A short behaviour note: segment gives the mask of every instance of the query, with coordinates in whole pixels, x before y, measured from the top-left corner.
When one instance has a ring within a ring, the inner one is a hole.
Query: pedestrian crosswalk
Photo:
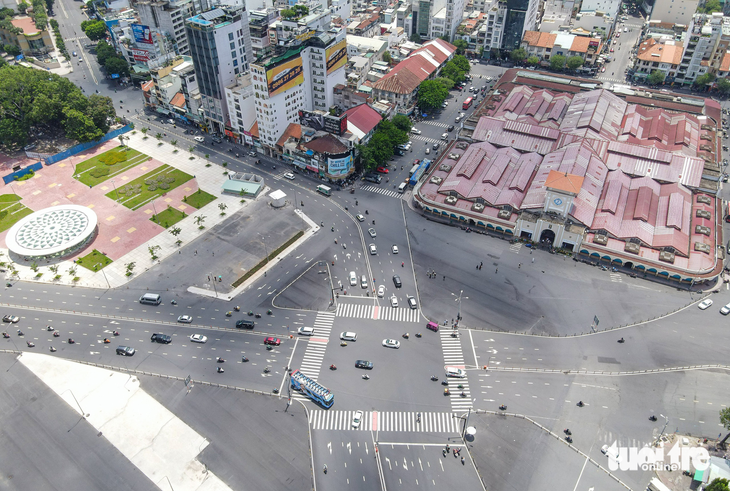
[[[318,379],[327,345],[331,332],[334,321],[335,315],[329,312],[319,312],[316,317],[313,325],[314,333],[309,339],[300,368],[301,372],[316,381]]]
[[[430,143],[438,143],[442,141],[436,138],[432,138],[419,135],[412,135],[413,140],[414,139],[421,140]]]
[[[378,193],[391,197],[400,199],[404,196],[402,193],[398,193],[395,189],[391,189],[379,187],[377,186],[367,185],[361,187],[362,190],[371,192]]]
[[[426,124],[439,127],[447,128],[450,125],[447,123],[431,120],[421,121],[422,124]]]
[[[523,245],[523,243],[521,242],[516,242],[511,245],[510,246],[510,252],[514,253],[519,254],[520,251]]]
[[[291,172],[288,171],[286,172],[282,172],[279,174],[273,176],[273,178],[274,180],[278,180],[285,179],[284,176],[286,174]]]
[[[610,273],[611,282],[622,282],[623,276],[622,274],[611,272],[613,273]]]
[[[403,308],[395,308],[391,307],[346,303],[339,302],[337,306],[336,316],[341,317],[345,317],[378,320],[384,320],[402,322],[411,322],[415,323],[419,322],[419,312],[417,309]]]
[[[440,329],[440,334],[445,366],[449,366],[464,369],[465,367],[464,357],[459,335],[456,330],[444,329]],[[452,411],[457,412],[465,411],[473,407],[472,402],[471,394],[467,378],[459,379],[450,377],[449,382],[450,399]]]
[[[363,415],[358,428],[353,428],[353,421],[356,411],[332,410],[324,410],[316,409],[309,412],[309,420],[312,430],[339,430],[397,432],[446,433],[459,433],[459,420],[450,412],[411,412],[363,411]]]

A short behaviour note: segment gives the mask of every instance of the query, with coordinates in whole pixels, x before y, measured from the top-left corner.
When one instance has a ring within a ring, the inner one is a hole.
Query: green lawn
[[[111,259],[104,255],[100,252],[98,250],[94,249],[91,253],[87,255],[76,260],[76,264],[81,266],[89,270],[94,272],[98,271],[102,269],[113,262]]]
[[[75,171],[75,178],[87,185],[94,186],[114,177],[135,166],[148,160],[148,156],[128,147],[123,147],[119,146],[76,165]]]
[[[135,210],[140,208],[156,198],[191,180],[192,176],[168,165],[164,165],[106,194],[107,197],[118,202],[128,208]]]
[[[7,194],[3,195],[0,195],[0,203],[4,203],[17,202],[21,200],[21,197],[15,194]]]
[[[189,196],[185,197],[183,201],[187,204],[197,209],[201,209],[203,207],[218,198],[202,190],[198,189],[199,190]]]
[[[0,227],[0,232],[10,229],[17,221],[30,214],[34,211],[16,202],[13,203],[5,201],[4,202],[0,201]],[[15,196],[13,195],[4,195],[1,197],[10,196]]]
[[[179,210],[169,207],[168,208],[149,219],[150,220],[166,228],[168,228],[172,226],[187,216],[184,212]]]

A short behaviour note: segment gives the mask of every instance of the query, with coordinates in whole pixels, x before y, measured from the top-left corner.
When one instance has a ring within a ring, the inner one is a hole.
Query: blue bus
[[[411,176],[409,182],[410,185],[415,186],[418,181],[421,177],[429,168],[432,161],[428,159],[424,159],[418,166],[416,170]]]
[[[292,389],[298,390],[318,404],[325,408],[330,408],[334,402],[334,395],[326,388],[310,378],[303,374],[300,370],[296,369],[290,375],[291,385]]]

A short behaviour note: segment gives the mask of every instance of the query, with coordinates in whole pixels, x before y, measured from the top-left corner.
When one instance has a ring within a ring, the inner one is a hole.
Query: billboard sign
[[[271,97],[303,83],[304,79],[302,61],[300,56],[287,62],[270,69],[266,72],[269,95]]]
[[[347,61],[347,42],[345,38],[343,40],[331,47],[326,49],[327,71],[328,75],[339,68],[345,65]]]
[[[136,43],[140,44],[153,44],[152,35],[149,26],[137,24],[132,24],[131,26],[133,35]]]
[[[304,111],[300,110],[299,113],[300,124],[304,126],[310,127],[317,131],[321,131],[325,130],[324,114],[308,111]]]
[[[328,115],[324,116],[324,129],[328,132],[336,135],[341,136],[347,131],[347,115],[343,114],[340,116],[334,116]]]
[[[135,60],[137,61],[141,61],[145,62],[149,61],[149,52],[145,50],[131,49],[130,48],[130,52]]]
[[[334,159],[328,158],[328,174],[336,176],[339,175],[344,175],[348,174],[352,167],[352,156],[348,155],[347,157]]]

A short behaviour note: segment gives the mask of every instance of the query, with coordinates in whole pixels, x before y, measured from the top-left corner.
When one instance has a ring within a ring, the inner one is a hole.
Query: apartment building
[[[654,1],[652,7],[649,17],[651,20],[668,23],[677,24],[688,26],[697,10],[699,0],[673,0],[669,2],[665,1]]]
[[[595,64],[602,45],[601,38],[596,37],[594,38],[566,33],[547,33],[535,31],[526,31],[521,45],[525,50],[529,56],[535,56],[539,58],[543,64],[547,64],[553,55],[560,55],[568,57],[578,56],[583,58],[585,64],[590,65]]]
[[[524,33],[528,31],[536,30],[538,18],[539,0],[507,0],[503,2],[506,9],[504,25],[504,32],[502,38],[502,48],[508,51],[510,51],[520,47]]]
[[[255,99],[255,108],[261,147],[272,155],[276,150],[276,144],[290,123],[298,123],[299,111],[327,111],[334,103],[334,86],[346,84],[345,67],[347,60],[346,31],[337,27],[315,33],[297,46],[291,44],[284,54],[263,59],[252,64],[252,75]]]
[[[145,88],[149,93],[145,98],[145,105],[153,109],[157,112],[185,122],[197,121],[200,116],[198,111],[200,98],[196,75],[192,60],[189,56],[177,56],[168,66],[150,69],[151,80]]]
[[[645,80],[653,71],[657,70],[661,72],[665,75],[665,81],[671,81],[675,79],[682,60],[683,50],[683,45],[667,37],[658,39],[650,38],[642,42],[637,50],[634,78],[640,80]]]
[[[463,19],[465,4],[465,0],[412,0],[410,8],[410,20],[404,24],[409,35],[416,33],[423,39],[434,39],[438,37],[445,36],[449,39],[453,39],[458,27]]]
[[[677,83],[692,84],[696,78],[709,72],[717,73],[730,43],[730,17],[723,17],[722,13],[714,13],[710,15],[702,14],[694,15],[684,38],[684,53],[675,80],[669,80]]]
[[[225,88],[226,101],[230,118],[230,128],[225,128],[225,135],[231,139],[234,143],[244,143],[252,144],[252,141],[246,141],[245,136],[245,132],[249,132],[256,122],[255,99],[252,77],[252,73],[248,73],[236,78],[235,82]]]
[[[233,83],[237,77],[249,72],[252,52],[247,13],[242,5],[223,6],[197,15],[186,20],[186,33],[189,41],[190,51],[198,78],[205,121],[211,133],[223,134],[229,119],[228,107],[225,96],[225,88]]]
[[[154,33],[168,40],[171,44],[172,52],[183,55],[189,55],[189,48],[185,28],[185,19],[191,17],[207,8],[207,0],[202,5],[200,0],[175,0],[171,1],[165,0],[133,0],[131,6],[136,9],[139,17],[139,22],[143,33],[147,28],[150,33]]]

